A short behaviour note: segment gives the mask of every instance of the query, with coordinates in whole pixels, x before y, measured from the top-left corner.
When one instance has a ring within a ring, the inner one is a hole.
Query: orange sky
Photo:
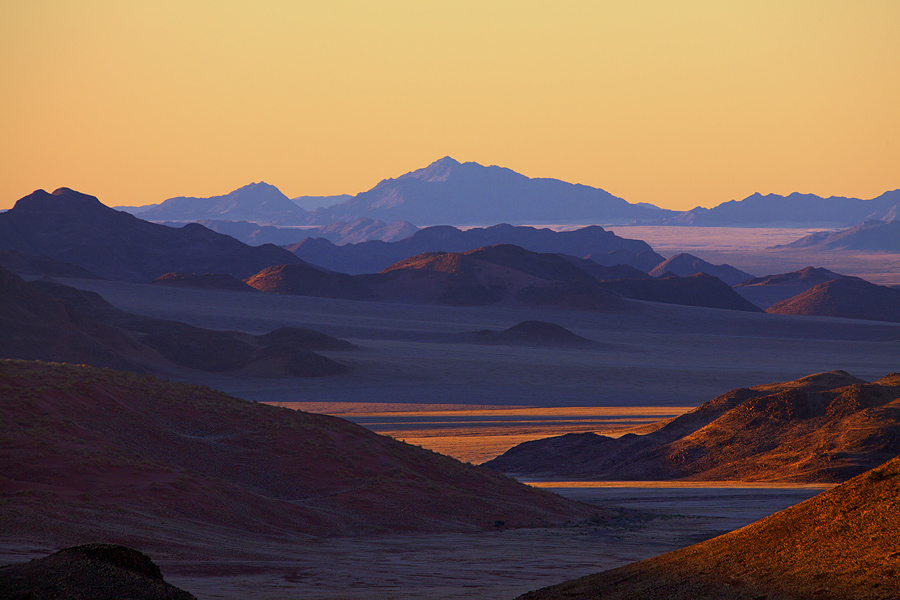
[[[6,0],[0,10],[0,209],[38,188],[70,187],[96,196],[109,205],[140,205],[179,195],[205,196],[225,193],[252,181],[267,180],[289,196],[355,193],[444,156],[505,166],[532,177],[551,177],[600,187],[627,200],[678,209],[713,205],[757,192],[802,192],[870,198],[900,184],[900,1],[568,1],[434,0],[384,1],[78,1]]]

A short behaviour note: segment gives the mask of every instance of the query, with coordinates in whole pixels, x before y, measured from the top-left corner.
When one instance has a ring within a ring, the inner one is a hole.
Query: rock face
[[[0,360],[0,385],[5,399],[0,405],[0,473],[4,511],[0,511],[0,535],[8,540],[41,540],[50,535],[56,544],[87,537],[121,543],[127,538],[140,547],[196,548],[201,539],[222,539],[215,545],[230,545],[248,535],[301,537],[399,531],[475,531],[495,529],[496,520],[510,527],[561,523],[598,510],[519,483],[500,474],[382,436],[345,420],[240,400],[208,388],[164,381],[156,378],[82,366]],[[240,555],[241,548],[221,548],[221,552]]]
[[[179,322],[141,317],[116,309],[97,294],[43,280],[27,282],[0,267],[0,358],[33,359],[81,363],[140,372],[170,372],[173,365],[201,371],[264,376],[294,376],[307,377],[337,375],[348,371],[346,366],[312,351],[316,345],[324,350],[352,349],[352,344],[309,330],[279,330],[260,336],[198,328]]]
[[[724,600],[750,600],[764,598],[772,600],[822,599],[829,600],[887,600],[900,597],[900,555],[897,551],[897,532],[900,527],[900,458],[895,458],[888,463],[808,500],[741,529],[693,546],[613,570],[571,581],[523,595],[519,600],[667,600],[671,599]]]
[[[165,582],[158,566],[143,553],[125,546],[101,543],[94,543],[67,548],[48,556],[25,563],[13,564],[0,567],[0,597],[9,600],[118,600],[125,598],[136,600],[196,600],[193,595]]]
[[[770,306],[765,311],[772,314],[839,317],[892,322],[900,322],[900,290],[874,284],[855,277],[841,277],[817,285],[798,295]]]
[[[798,271],[750,279],[733,286],[735,292],[762,309],[766,309],[777,303],[802,293],[818,284],[830,281],[843,276],[823,268],[807,267]]]
[[[354,274],[378,272],[396,263],[417,255],[430,252],[464,252],[492,245],[513,244],[533,252],[544,253],[557,253],[580,257],[591,255],[617,261],[610,263],[596,261],[605,265],[627,264],[652,262],[653,266],[665,260],[643,241],[621,238],[599,226],[590,226],[570,231],[558,232],[550,229],[501,224],[488,227],[461,230],[450,226],[435,226],[422,229],[404,240],[388,243],[373,241],[338,246],[324,239],[311,238],[287,247],[303,260],[332,270]]]
[[[271,244],[252,248],[228,236],[216,233],[196,224],[190,224],[178,229],[144,221],[129,214],[106,207],[96,198],[62,187],[51,194],[39,190],[19,200],[11,210],[0,214],[0,249],[45,255],[56,260],[72,263],[107,279],[147,282],[170,272],[229,273],[239,278],[247,277],[268,266],[299,262],[295,255]]]
[[[384,180],[370,190],[360,193],[343,203],[315,210],[311,216],[311,224],[326,225],[335,221],[366,217],[389,222],[402,219],[421,225],[441,224],[468,225],[509,221],[531,223],[590,222],[628,222],[637,219],[664,219],[677,213],[652,206],[631,204],[600,189],[551,179],[529,178],[508,169],[495,166],[486,167],[473,162],[460,163],[448,156],[425,167],[393,179]]]
[[[840,482],[878,465],[900,453],[900,376],[892,375],[870,384],[839,371],[832,371],[793,381],[733,390],[677,418],[656,431],[643,435],[628,434],[616,439],[591,433],[566,435],[520,444],[485,465],[507,472],[539,477],[611,480],[714,480],[816,482]]]
[[[734,285],[754,277],[752,275],[726,264],[720,265],[715,265],[689,254],[682,253],[666,260],[649,271],[650,276],[659,277],[671,274],[683,277],[688,277],[697,273],[705,273],[720,279],[729,285]]]

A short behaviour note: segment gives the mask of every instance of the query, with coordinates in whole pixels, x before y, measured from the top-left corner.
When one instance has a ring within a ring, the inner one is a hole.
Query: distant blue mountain
[[[305,223],[310,213],[296,204],[274,186],[260,181],[244,186],[225,195],[204,198],[192,197],[177,197],[168,199],[145,210],[128,210],[146,221],[197,221],[210,219],[217,220],[247,221],[297,225]]]
[[[663,221],[664,225],[720,226],[733,227],[848,227],[867,220],[889,220],[895,217],[900,209],[900,189],[886,192],[878,197],[867,200],[843,197],[832,197],[824,198],[816,195],[795,193],[785,196],[774,194],[764,195],[757,193],[739,201],[732,200],[710,209],[699,207]]]
[[[342,203],[313,211],[309,223],[319,225],[365,217],[388,222],[404,220],[420,225],[487,225],[505,222],[537,224],[572,223],[625,223],[637,220],[659,220],[675,216],[675,212],[644,204],[631,204],[601,189],[552,179],[530,178],[506,168],[495,166],[486,167],[473,162],[461,163],[448,156],[423,168],[392,179],[388,179]]]

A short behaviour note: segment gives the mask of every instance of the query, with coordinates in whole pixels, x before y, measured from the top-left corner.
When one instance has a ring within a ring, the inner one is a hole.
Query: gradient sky
[[[290,196],[356,193],[449,154],[458,160],[505,166],[532,177],[550,177],[600,187],[631,202],[647,202],[674,209],[710,206],[751,194],[803,192],[869,198],[900,185],[900,1],[579,1],[421,0],[399,1],[89,1],[3,0],[0,13],[0,209],[36,189],[65,186],[98,196],[107,205],[142,205],[178,195],[210,196],[264,179]]]

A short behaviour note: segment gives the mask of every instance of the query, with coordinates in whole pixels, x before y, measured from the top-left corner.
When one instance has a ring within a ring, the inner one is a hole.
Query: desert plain
[[[588,430],[613,436],[647,430],[729,390],[839,369],[871,382],[900,366],[900,324],[821,317],[797,317],[638,302],[629,312],[432,306],[163,287],[102,280],[65,278],[61,283],[96,292],[119,309],[146,316],[179,320],[195,326],[260,334],[282,326],[309,327],[353,342],[358,349],[322,353],[352,368],[347,376],[311,378],[251,378],[173,369],[168,377],[213,387],[240,398],[340,416],[382,433],[477,465],[526,440]],[[616,508],[617,518],[550,529],[534,528],[477,533],[400,534],[310,539],[234,536],[221,532],[198,533],[197,550],[187,556],[159,547],[153,556],[170,582],[203,598],[398,598],[512,598],[527,591],[661,554],[741,527],[826,490],[831,485],[649,482],[533,482],[577,500]],[[766,261],[776,264],[768,245],[786,240],[786,232],[741,230],[741,239],[724,230],[695,238],[694,246],[669,236],[667,251],[683,249],[713,257],[732,251],[730,262],[763,276]],[[499,331],[526,320],[550,321],[597,343],[586,349],[526,345],[476,344],[462,334],[486,329]],[[895,282],[900,273],[889,260],[836,254],[828,268],[852,275],[884,270],[883,283]],[[3,538],[0,561],[13,562],[46,554],[55,549]],[[626,230],[620,234],[637,237],[638,232]]]

